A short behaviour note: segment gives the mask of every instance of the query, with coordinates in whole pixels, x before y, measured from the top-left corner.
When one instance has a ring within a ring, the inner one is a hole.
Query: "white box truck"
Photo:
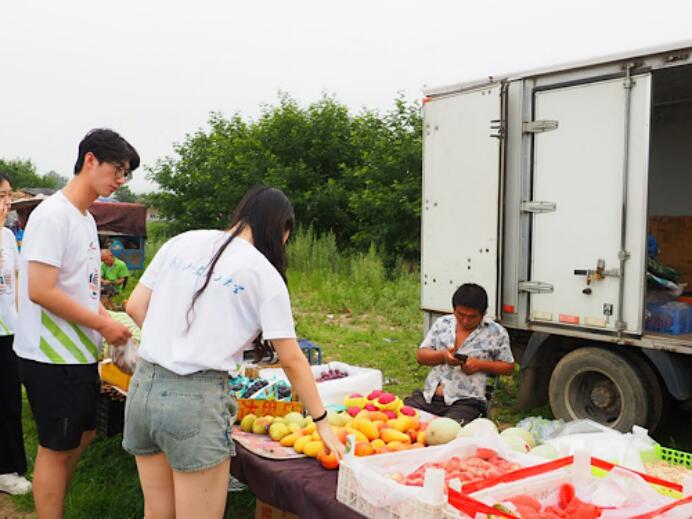
[[[647,239],[658,239],[660,264],[677,269],[677,288],[692,287],[692,42],[589,61],[424,90],[421,301],[426,331],[437,316],[451,311],[451,296],[457,285],[472,281],[486,288],[490,301],[489,313],[508,329],[519,350],[521,373],[517,407],[528,408],[549,402],[555,415],[564,419],[590,418],[623,431],[638,423],[655,429],[670,402],[689,410],[692,406],[692,323],[685,329],[684,319],[692,320],[683,310],[671,317],[673,329],[652,331],[649,302],[676,298],[651,280]]]

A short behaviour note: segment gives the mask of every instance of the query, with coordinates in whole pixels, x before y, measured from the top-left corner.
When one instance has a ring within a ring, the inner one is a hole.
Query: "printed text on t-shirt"
[[[206,275],[207,270],[209,265],[201,265],[186,261],[176,255],[171,258],[169,266],[172,269],[180,272],[189,273],[199,277]],[[216,273],[211,276],[210,282],[220,284],[224,287],[230,288],[235,295],[246,289],[239,284],[232,276]]]

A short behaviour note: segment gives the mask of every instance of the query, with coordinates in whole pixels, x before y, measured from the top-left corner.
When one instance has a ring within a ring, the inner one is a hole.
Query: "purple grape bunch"
[[[331,367],[324,371],[316,378],[316,382],[322,382],[344,378],[349,376],[347,372],[337,368],[331,368]]]

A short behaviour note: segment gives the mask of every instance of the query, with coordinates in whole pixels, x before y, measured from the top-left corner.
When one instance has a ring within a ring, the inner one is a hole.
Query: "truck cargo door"
[[[459,285],[469,282],[477,283],[486,289],[489,299],[488,315],[493,318],[497,315],[498,265],[498,245],[500,210],[502,129],[500,124],[502,109],[502,85],[496,84],[474,90],[433,99],[426,104],[424,111],[423,162],[422,254],[421,306],[425,311],[448,312],[452,310],[451,300],[453,293]]]
[[[532,212],[531,278],[523,287],[530,293],[530,317],[531,321],[639,334],[642,328],[642,307],[645,287],[646,195],[649,140],[650,94],[650,74],[633,76],[633,83],[623,78],[557,88],[536,92],[534,99],[535,124],[551,122],[553,128],[534,134],[532,199],[522,204],[525,210]],[[625,249],[621,250],[622,214],[625,214]],[[629,137],[628,166],[625,161],[626,133]],[[626,257],[624,275],[619,269],[621,255]],[[626,168],[627,172],[626,196],[622,196]],[[621,322],[617,318],[620,301],[622,305]],[[628,86],[631,93],[627,102]]]

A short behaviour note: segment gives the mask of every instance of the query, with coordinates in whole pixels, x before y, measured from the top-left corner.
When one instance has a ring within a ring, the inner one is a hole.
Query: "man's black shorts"
[[[100,389],[100,382],[97,364],[66,365],[43,363],[25,359],[19,359],[22,382],[26,388],[28,397],[37,426],[40,445],[51,450],[60,451],[72,450],[79,446],[83,432],[95,429],[97,408]]]

